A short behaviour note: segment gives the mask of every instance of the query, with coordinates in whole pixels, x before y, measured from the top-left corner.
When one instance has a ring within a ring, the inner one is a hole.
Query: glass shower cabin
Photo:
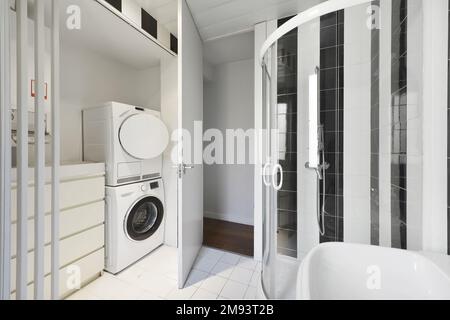
[[[415,222],[421,220],[422,192],[413,186],[422,185],[423,161],[421,100],[423,89],[421,69],[424,62],[422,37],[424,2],[420,0],[337,0],[325,2],[295,17],[278,21],[278,29],[268,38],[261,52],[263,96],[263,128],[267,132],[263,147],[263,247],[262,288],[267,298],[295,299],[298,268],[302,259],[317,245],[328,242],[346,242],[388,246],[401,249],[420,249],[420,232],[416,232]],[[445,55],[443,70],[447,68],[448,55]]]

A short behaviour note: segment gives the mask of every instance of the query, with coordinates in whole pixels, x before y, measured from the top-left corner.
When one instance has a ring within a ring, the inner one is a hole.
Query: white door
[[[183,140],[183,159],[179,159],[180,164],[179,168],[180,172],[178,183],[178,237],[179,241],[178,258],[179,275],[178,279],[179,287],[183,288],[203,243],[203,167],[200,160],[194,161],[194,138],[202,139],[194,136],[194,122],[203,120],[203,65],[202,42],[191,14],[185,0],[180,0],[179,7],[179,36],[180,50],[179,87],[181,92],[179,98],[179,127],[187,131],[191,137],[190,142],[186,135]]]

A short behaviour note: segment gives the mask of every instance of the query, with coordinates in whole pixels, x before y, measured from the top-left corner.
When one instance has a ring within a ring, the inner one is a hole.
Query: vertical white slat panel
[[[53,132],[52,147],[52,231],[51,229],[52,237],[52,286],[51,295],[53,300],[59,300],[59,222],[60,218],[59,205],[59,197],[60,175],[59,169],[60,163],[60,75],[60,53],[59,49],[60,45],[59,18],[59,0],[52,0],[52,64],[51,68],[52,72],[52,77],[51,81],[52,87],[51,106],[52,104],[52,128]]]
[[[35,202],[35,241],[34,270],[34,298],[38,300],[43,300],[44,296],[44,225],[44,198],[45,176],[45,147],[44,114],[44,51],[45,45],[44,22],[44,13],[45,1],[36,1],[35,16],[35,97],[35,175],[34,180]]]
[[[17,277],[16,284],[17,291],[16,298],[19,300],[27,300],[27,259],[28,251],[27,245],[28,241],[27,232],[27,228],[28,216],[27,218],[28,206],[27,202],[28,196],[28,99],[28,37],[27,0],[17,0],[16,4],[17,40],[17,108],[18,113],[17,144],[17,256],[16,273]]]
[[[11,249],[11,212],[10,208],[11,194],[11,184],[10,180],[11,170],[11,126],[10,121],[11,117],[10,112],[10,54],[9,1],[0,1],[0,300],[10,300],[10,271]]]

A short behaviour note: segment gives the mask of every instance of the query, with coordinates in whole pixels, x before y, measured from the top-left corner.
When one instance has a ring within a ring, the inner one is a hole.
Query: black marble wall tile
[[[287,172],[283,172],[283,185],[281,190],[283,191],[287,191],[296,192],[297,190],[297,173]]]
[[[297,210],[297,194],[296,192],[288,191],[290,192],[284,191],[279,191],[278,194],[278,208],[282,210],[284,210],[296,212]]]
[[[336,89],[338,88],[338,68],[330,68],[328,69],[322,69],[320,72],[320,86],[321,90],[325,90]]]
[[[280,132],[279,157],[279,163],[283,169],[283,185],[281,190],[277,193],[278,205],[277,228],[277,242],[278,246],[277,250],[279,254],[297,258],[297,216],[298,212],[297,193],[298,188],[297,173],[297,124],[298,120],[297,107],[297,70],[298,30],[294,29],[283,37],[278,42],[277,73],[278,91],[277,103],[278,123],[278,128]],[[278,26],[280,26],[290,19],[290,17],[278,20]],[[282,178],[279,174],[278,181]]]
[[[288,55],[286,56],[278,57],[277,65],[278,73],[278,77],[293,75],[297,73],[297,56],[295,55]]]
[[[329,133],[330,132],[334,132],[338,131],[337,122],[338,118],[338,113],[337,109],[332,111],[325,111],[320,113],[320,116],[321,122],[324,126],[324,128],[325,132]]]
[[[320,122],[324,127],[325,161],[331,164],[325,176],[325,187],[320,186],[321,206],[322,204],[322,197],[325,193],[325,235],[320,237],[320,242],[343,241],[343,220],[344,216],[343,209],[343,188],[344,184],[343,173],[343,154],[344,146],[343,142],[344,120],[344,106],[343,102],[344,86],[344,10],[321,16],[320,43],[320,112]]]
[[[321,28],[320,33],[320,38],[321,36],[320,43],[320,49],[336,46],[338,45],[338,40],[337,33],[338,29],[337,25]]]
[[[296,56],[297,54],[297,39],[295,35],[287,35],[278,40],[277,47],[278,58],[279,57],[292,56]]]
[[[407,10],[408,0],[392,0],[392,39],[391,82],[392,99],[391,109],[392,117],[391,173],[391,223],[392,247],[403,249],[407,249],[407,151],[407,58]]]
[[[330,13],[321,17],[320,23],[320,27],[323,28],[337,25],[338,23],[338,16],[337,12],[334,12]]]
[[[297,95],[295,94],[292,94],[288,95],[282,95],[278,96],[278,114],[290,114],[297,113]]]
[[[279,228],[281,229],[288,230],[294,232],[296,232],[297,228],[297,216],[295,213],[288,211],[279,210],[278,212],[278,216]]]
[[[337,109],[338,101],[339,90],[335,89],[333,90],[322,90],[320,93],[320,109],[322,112],[325,111],[334,111]]]
[[[277,81],[278,91],[278,95],[292,94],[296,94],[297,92],[297,76],[298,75],[290,73],[292,74],[280,75],[279,74]]]
[[[279,136],[279,151],[284,153],[285,152],[292,153],[297,151],[297,135],[298,134],[289,132],[287,133],[280,133]]]
[[[338,63],[338,46],[333,46],[335,47],[331,47],[323,49],[320,52],[321,69],[335,68]]]

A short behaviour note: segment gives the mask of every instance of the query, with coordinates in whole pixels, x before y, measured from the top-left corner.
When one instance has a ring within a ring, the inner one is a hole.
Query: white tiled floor
[[[177,286],[177,249],[163,246],[118,275],[106,274],[68,298],[70,300],[100,300],[104,299],[111,300],[150,300],[159,299],[178,300],[245,299],[256,299],[256,288],[260,280],[261,264],[250,258],[211,248],[203,247],[189,277],[185,289],[179,290]]]

